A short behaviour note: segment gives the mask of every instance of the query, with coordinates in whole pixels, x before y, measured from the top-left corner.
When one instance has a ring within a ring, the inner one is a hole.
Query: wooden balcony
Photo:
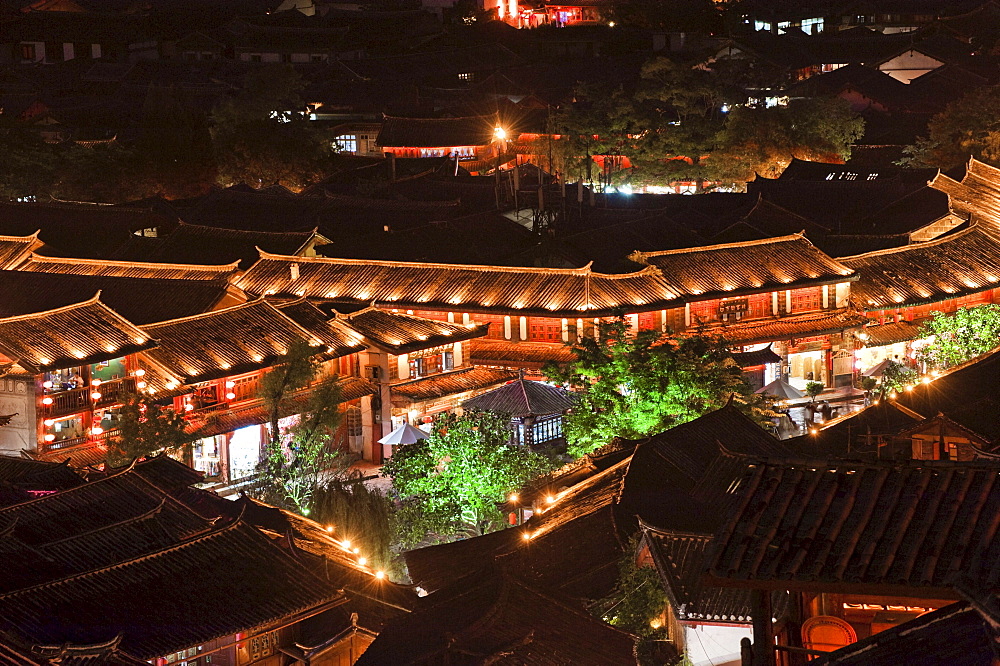
[[[49,394],[46,396],[52,399],[52,404],[48,406],[48,416],[52,418],[77,412],[87,409],[90,403],[90,399],[89,395],[91,391],[89,387],[85,387],[56,393]]]
[[[93,389],[101,394],[101,398],[95,402],[95,406],[104,407],[121,402],[123,396],[129,394],[135,394],[137,391],[135,378],[128,377],[123,379],[104,382]]]

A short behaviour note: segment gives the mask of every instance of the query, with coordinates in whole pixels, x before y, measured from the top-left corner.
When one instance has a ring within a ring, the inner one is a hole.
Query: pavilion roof
[[[337,320],[344,323],[381,348],[394,354],[400,354],[481,337],[488,333],[489,325],[463,325],[429,319],[373,307],[368,307],[348,314],[337,314]]]
[[[127,469],[111,476],[0,509],[0,528],[4,535],[0,549],[8,563],[0,574],[0,591],[7,592],[94,570],[170,547],[209,530],[213,524],[131,469]]]
[[[38,239],[38,231],[33,234],[25,236],[12,236],[0,235],[0,269],[13,269],[23,262],[36,250],[45,244]]]
[[[221,310],[153,324],[144,327],[148,335],[156,336],[160,344],[145,355],[179,377],[185,378],[183,383],[191,384],[268,367],[282,359],[294,342],[305,342],[315,349],[317,354],[346,355],[364,347],[355,340],[344,335],[339,346],[327,344],[335,329],[328,327],[317,333],[307,329],[262,298]]]
[[[717,334],[734,343],[749,344],[768,341],[785,340],[798,337],[842,331],[851,328],[859,327],[867,321],[865,316],[850,309],[832,310],[786,316],[779,319],[757,320],[714,326],[705,329],[705,334]]]
[[[575,269],[530,268],[394,262],[313,257],[291,257],[262,253],[261,258],[236,282],[240,288],[257,295],[298,296],[366,306],[375,303],[388,308],[445,309],[517,311],[552,316],[565,315],[574,317],[610,315],[620,308],[648,310],[680,302],[680,294],[670,287],[656,269],[651,267],[630,274],[614,275],[595,273],[587,266]]]
[[[100,301],[100,291],[89,300],[55,309],[0,319],[0,350],[29,372],[36,373],[46,369],[65,368],[117,358],[152,347],[157,343],[147,334]]]
[[[27,260],[17,267],[17,271],[25,271],[51,273],[65,273],[86,275],[156,279],[210,280],[228,280],[238,269],[238,261],[221,265],[205,265],[162,263],[57,257],[37,254],[33,252]]]
[[[556,386],[519,377],[518,379],[466,401],[461,405],[466,409],[495,412],[509,415],[515,418],[520,418],[564,413],[575,404],[574,396],[570,392]]]
[[[670,285],[679,293],[701,296],[728,296],[780,289],[790,289],[806,286],[853,281],[854,271],[828,256],[813,245],[801,233],[779,237],[658,252],[635,252],[630,258],[638,263],[656,266]]]
[[[852,287],[852,297],[859,306],[871,311],[946,300],[994,288],[1000,283],[1000,229],[986,223],[978,223],[964,230],[931,241],[839,259],[842,263],[858,273],[859,279]]]
[[[573,361],[575,357],[567,347],[543,343],[517,342],[484,338],[477,338],[470,343],[469,358],[474,364],[489,366],[539,368],[550,362],[561,363],[567,363]]]
[[[244,268],[252,264],[258,257],[258,248],[279,254],[298,255],[315,243],[319,238],[315,230],[307,231],[255,231],[188,224],[181,221],[168,235],[155,238],[133,236],[114,253],[115,259],[149,262],[159,262],[164,261],[177,264],[215,265],[237,262]]]
[[[941,172],[929,183],[931,187],[948,195],[950,205],[953,209],[970,214],[977,218],[981,218],[995,225],[1000,223],[1000,169],[988,165],[971,157],[961,182],[957,181]]]
[[[752,464],[740,483],[739,498],[726,522],[716,534],[706,566],[710,580],[717,584],[778,589],[807,589],[954,598],[949,583],[957,572],[965,572],[991,587],[1000,582],[1000,572],[993,566],[1000,543],[994,520],[1000,508],[1000,466],[995,462],[950,462],[906,461],[861,463],[837,460],[803,461]]]

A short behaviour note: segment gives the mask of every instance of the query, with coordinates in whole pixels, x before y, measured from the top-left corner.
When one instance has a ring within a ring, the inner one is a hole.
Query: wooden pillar
[[[753,666],[776,666],[772,619],[771,596],[768,590],[753,590],[751,595],[753,630]]]

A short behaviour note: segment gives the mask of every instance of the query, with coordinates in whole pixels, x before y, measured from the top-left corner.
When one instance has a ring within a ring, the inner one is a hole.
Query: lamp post
[[[501,191],[500,180],[500,167],[506,139],[507,139],[507,132],[502,126],[498,125],[494,127],[493,133],[494,141],[496,145],[497,155],[496,161],[495,176],[496,197],[497,209],[501,210],[501,204],[500,195]]]

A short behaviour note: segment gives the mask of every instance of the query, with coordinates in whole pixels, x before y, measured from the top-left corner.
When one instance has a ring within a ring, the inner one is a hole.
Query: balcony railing
[[[92,390],[85,386],[84,388],[74,389],[68,391],[50,394],[45,397],[50,397],[53,401],[49,408],[49,412],[51,416],[69,414],[80,411],[88,407],[90,399],[89,395]]]
[[[136,381],[132,376],[124,379],[110,381],[101,383],[98,387],[93,388],[92,391],[98,391],[102,396],[95,402],[96,406],[105,406],[121,402],[123,396],[129,394],[133,394],[137,392]]]

